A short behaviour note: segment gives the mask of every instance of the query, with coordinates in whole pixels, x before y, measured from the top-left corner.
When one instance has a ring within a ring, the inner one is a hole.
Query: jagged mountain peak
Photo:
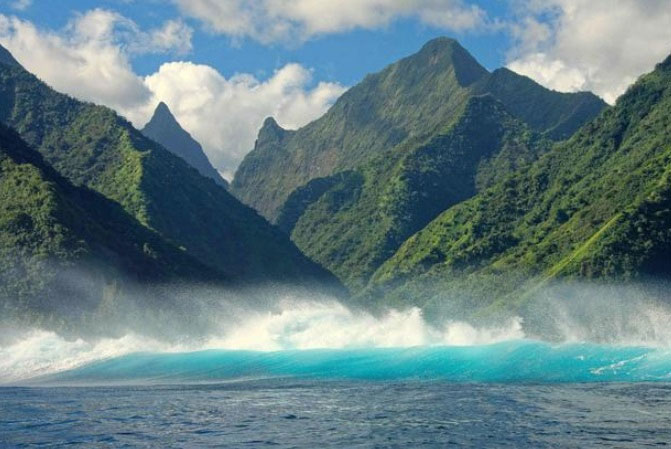
[[[153,118],[149,121],[160,120],[172,121],[178,124],[177,120],[172,113],[168,106],[165,102],[161,101],[157,106],[152,117]]]
[[[167,104],[161,101],[156,108],[151,120],[146,124],[142,131],[144,135],[159,143],[170,151],[183,159],[196,169],[204,176],[212,179],[218,184],[224,187],[228,187],[228,184],[211,164],[204,152],[202,147],[179,123],[169,108]]]
[[[456,46],[460,46],[459,42],[455,39],[447,36],[440,36],[435,38],[428,41],[423,45],[422,50],[432,47],[452,48]]]
[[[262,127],[265,128],[269,127],[270,128],[281,128],[277,122],[274,118],[269,116],[265,119]]]
[[[453,67],[457,80],[461,86],[467,86],[475,82],[490,73],[456,40],[448,37],[439,37],[426,43],[418,53],[407,58],[410,63],[426,65],[430,67],[434,67],[438,70],[444,70],[449,67]]]
[[[463,62],[460,57],[472,58],[469,52],[455,39],[447,37],[439,37],[429,41],[423,45],[419,52],[412,56],[434,55],[449,56],[455,58],[454,62],[458,63]]]
[[[149,122],[145,125],[145,129],[149,127],[155,126],[160,124],[162,125],[167,124],[171,125],[175,125],[182,129],[183,129],[175,117],[172,113],[167,104],[162,101],[156,107],[152,116]]]
[[[281,127],[273,117],[269,117],[264,120],[264,122],[258,134],[258,140],[264,142],[277,141],[281,140],[287,130]]]

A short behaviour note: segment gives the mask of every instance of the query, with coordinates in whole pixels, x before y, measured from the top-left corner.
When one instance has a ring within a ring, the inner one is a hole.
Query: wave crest
[[[529,340],[523,329],[522,318],[516,317],[496,327],[479,327],[463,322],[450,321],[440,324],[429,324],[418,308],[391,310],[380,316],[353,310],[335,301],[312,301],[284,299],[268,310],[220,311],[210,314],[210,320],[218,324],[195,336],[182,335],[169,339],[129,332],[116,338],[66,338],[53,332],[37,329],[17,333],[0,341],[0,383],[12,384],[23,383],[30,379],[54,382],[71,382],[218,381],[244,377],[299,376],[378,379],[432,378],[453,380],[514,381],[668,380],[671,372],[671,353],[665,349],[665,333],[649,332],[639,339],[626,337],[630,330],[610,325],[615,331],[620,330],[621,344],[610,340],[606,346],[579,342],[589,329],[584,322],[571,326],[570,316],[557,313],[566,328],[562,330],[564,344],[552,344]],[[642,319],[627,321],[637,324],[634,334],[641,334],[639,327],[648,329],[666,314],[666,309],[652,309]],[[623,321],[609,320],[617,324]]]

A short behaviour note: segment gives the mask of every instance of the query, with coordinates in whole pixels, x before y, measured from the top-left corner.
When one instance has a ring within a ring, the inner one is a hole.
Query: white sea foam
[[[318,349],[366,348],[432,346],[457,346],[479,345],[524,338],[520,319],[514,319],[499,328],[477,328],[465,323],[451,322],[439,327],[428,324],[419,309],[413,308],[404,311],[392,310],[379,318],[364,312],[355,312],[337,302],[313,302],[285,300],[271,311],[250,312],[233,322],[222,323],[221,329],[206,337],[183,341],[178,344],[165,342],[133,333],[114,339],[67,339],[53,332],[35,329],[21,333],[0,346],[0,383],[9,383],[28,378],[72,369],[94,361],[112,358],[135,352],[183,352],[213,349],[268,351]]]
[[[81,338],[70,340],[50,331],[34,329],[16,336],[13,341],[0,347],[0,383],[10,383],[19,380],[51,373],[64,371],[78,367],[94,361],[116,357],[130,353],[143,351],[160,352],[177,350],[177,347],[164,344],[154,340],[134,335],[127,335],[123,337],[114,339],[107,339],[85,340]]]
[[[265,351],[293,349],[385,347],[405,347],[435,345],[477,345],[524,338],[520,319],[514,319],[498,328],[476,328],[468,324],[459,322],[449,322],[439,328],[426,322],[419,308],[411,308],[403,311],[391,310],[379,318],[364,312],[354,311],[337,302],[300,302],[287,300],[280,303],[279,310],[252,313],[233,326],[226,332],[209,340],[205,346],[215,348],[260,350]]]
[[[233,307],[231,303],[203,302],[200,309],[194,306],[188,321],[194,323],[185,329],[193,329],[203,323],[193,335],[149,336],[137,329],[119,333],[122,338],[66,338],[53,332],[37,329],[6,332],[0,327],[0,383],[11,383],[36,376],[69,370],[93,362],[137,352],[188,352],[209,349],[271,351],[319,349],[400,348],[424,346],[465,346],[484,345],[526,338],[522,318],[513,318],[495,327],[483,327],[457,321],[447,321],[441,324],[429,323],[418,308],[391,310],[380,316],[349,308],[333,299],[309,300],[289,295],[264,309]],[[591,299],[577,302],[570,294],[555,295],[542,305],[540,318],[534,323],[535,329],[545,326],[553,332],[553,338],[569,343],[591,342],[621,346],[641,346],[667,348],[671,346],[671,312],[668,306],[630,299],[633,295],[623,294],[621,298],[614,298],[598,290],[583,288],[583,296]],[[173,328],[156,322],[151,329]]]

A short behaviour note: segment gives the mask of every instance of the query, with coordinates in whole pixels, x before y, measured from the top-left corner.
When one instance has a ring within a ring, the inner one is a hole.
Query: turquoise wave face
[[[439,380],[459,382],[631,382],[671,380],[671,351],[664,349],[577,344],[552,345],[547,343],[525,340],[481,346],[459,347],[423,347],[399,349],[382,348],[342,350],[314,350],[267,352],[212,350],[188,353],[138,353],[94,363],[69,371],[42,378],[39,383],[95,384],[194,383],[282,377],[309,379],[390,380]]]

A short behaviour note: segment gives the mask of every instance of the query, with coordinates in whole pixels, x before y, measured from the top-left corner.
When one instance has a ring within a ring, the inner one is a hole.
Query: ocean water
[[[74,369],[27,379],[24,383],[42,385],[137,385],[210,383],[273,378],[384,381],[428,380],[456,382],[515,382],[558,383],[671,381],[671,349],[613,346],[590,344],[556,344],[527,340],[517,340],[484,345],[393,348],[285,350],[280,351],[212,350],[181,353],[136,353],[88,363]]]
[[[16,382],[19,386],[0,388],[0,447],[275,447],[298,448],[333,447],[381,448],[386,447],[510,447],[514,448],[657,447],[671,444],[671,369],[671,353],[663,349],[577,344],[553,345],[537,341],[521,340],[474,346],[267,351],[212,350],[182,353],[135,353],[87,363],[75,368]]]
[[[0,388],[0,447],[165,448],[312,448],[325,447],[352,448],[434,448],[457,447],[482,448],[624,448],[664,447],[671,443],[671,385],[656,383],[522,384],[514,383],[500,384],[456,383],[441,381],[342,381],[269,379],[199,385],[32,388]]]
[[[198,338],[162,339],[131,332],[119,338],[66,337],[41,329],[12,330],[0,338],[0,448],[39,447],[255,448],[260,447],[301,448],[338,447],[352,448],[423,447],[523,448],[660,447],[671,444],[671,343],[667,316],[654,309],[623,322],[611,320],[606,325],[589,325],[614,338],[597,344],[584,338],[584,329],[570,325],[560,343],[532,339],[524,334],[521,320],[515,319],[496,328],[480,328],[457,322],[429,326],[416,308],[375,317],[334,304],[291,304],[283,309],[250,314]]]

